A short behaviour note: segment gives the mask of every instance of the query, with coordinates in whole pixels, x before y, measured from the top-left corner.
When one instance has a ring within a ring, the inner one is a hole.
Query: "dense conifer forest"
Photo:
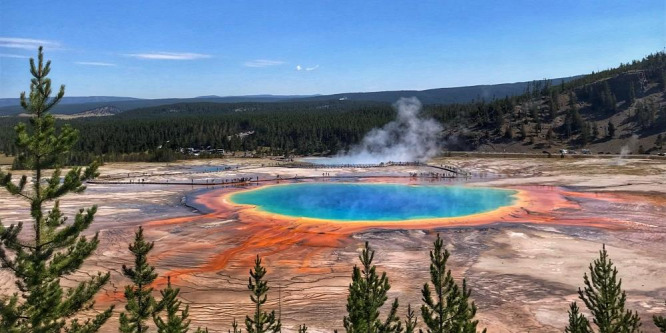
[[[356,143],[371,129],[391,121],[396,114],[389,103],[340,100],[257,103],[182,103],[130,110],[110,117],[92,117],[55,121],[58,127],[67,122],[80,131],[81,137],[70,155],[69,163],[85,164],[100,156],[104,161],[166,161],[187,157],[179,152],[181,148],[213,148],[233,152],[249,152],[255,155],[292,155],[333,154]],[[446,126],[441,142],[448,142],[447,137],[456,136],[455,143],[442,147],[454,150],[473,150],[480,146],[516,141],[546,148],[556,142],[574,147],[584,147],[588,144],[614,138],[616,129],[621,126],[638,135],[666,132],[666,120],[663,96],[666,89],[666,54],[660,52],[615,68],[583,76],[554,86],[550,80],[535,81],[528,85],[524,95],[468,103],[424,106],[424,116],[431,116]],[[0,151],[10,155],[16,155],[14,126],[25,119],[20,117],[4,117],[0,123]],[[626,113],[629,119],[618,121],[613,118],[618,113]],[[654,146],[644,150],[657,149],[662,144],[656,140]]]

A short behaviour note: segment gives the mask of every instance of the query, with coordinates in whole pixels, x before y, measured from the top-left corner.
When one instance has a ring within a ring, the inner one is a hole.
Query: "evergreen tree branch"
[[[55,97],[51,98],[50,62],[45,63],[41,46],[38,52],[38,62],[30,58],[30,72],[32,76],[29,94],[20,93],[20,106],[29,114],[28,125],[20,122],[16,127],[16,146],[19,150],[16,161],[19,165],[33,170],[32,191],[28,194],[25,188],[28,182],[27,176],[22,176],[18,183],[13,183],[11,173],[0,172],[0,184],[9,194],[18,196],[30,202],[30,214],[33,219],[33,240],[28,244],[18,240],[23,228],[23,223],[6,227],[0,225],[0,258],[1,268],[10,270],[21,293],[2,301],[0,313],[3,326],[18,332],[92,332],[97,331],[110,315],[109,308],[85,323],[72,319],[68,326],[67,321],[81,311],[92,307],[94,296],[109,279],[108,272],[65,290],[60,285],[60,278],[79,269],[96,248],[98,244],[97,235],[90,241],[80,235],[93,222],[94,210],[79,214],[72,225],[66,225],[67,219],[61,212],[57,200],[50,212],[44,213],[44,204],[72,192],[79,193],[86,189],[81,182],[95,174],[96,165],[91,166],[92,172],[87,171],[82,174],[81,168],[75,167],[60,181],[60,167],[64,156],[69,152],[78,138],[78,132],[68,126],[56,130],[54,117],[48,113],[64,97],[64,85]],[[42,183],[44,172],[48,168],[54,168],[52,175]]]

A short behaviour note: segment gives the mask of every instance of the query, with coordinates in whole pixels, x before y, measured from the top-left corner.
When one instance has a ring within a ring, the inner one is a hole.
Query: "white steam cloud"
[[[298,71],[313,71],[319,68],[319,65],[311,66],[313,67],[304,67],[300,65],[297,65],[295,69]]]
[[[634,149],[634,148],[638,142],[638,135],[634,134],[630,137],[630,138],[626,144],[621,147],[620,154],[615,160],[614,163],[616,165],[625,165],[626,163],[626,157],[630,154],[631,154]]]
[[[431,118],[425,118],[418,116],[423,106],[415,96],[410,98],[402,98],[395,103],[394,108],[398,111],[397,118],[381,128],[372,129],[359,144],[351,148],[348,152],[340,154],[326,161],[325,164],[377,164],[383,162],[406,162],[425,161],[435,156],[440,150],[438,143],[442,128],[438,122]]]

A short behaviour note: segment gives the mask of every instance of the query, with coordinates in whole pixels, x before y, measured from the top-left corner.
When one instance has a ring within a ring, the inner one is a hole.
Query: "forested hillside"
[[[491,151],[495,150],[526,151],[537,149],[566,148],[588,148],[596,152],[619,153],[622,146],[626,146],[632,153],[647,153],[660,151],[666,130],[666,114],[664,104],[664,94],[666,90],[666,54],[660,52],[646,57],[642,60],[620,65],[619,67],[591,74],[561,85],[551,85],[546,81],[533,85],[527,93],[513,105],[503,106],[494,103],[484,108],[488,111],[478,113],[478,118],[469,123],[472,135],[468,135],[467,139],[470,144],[478,149]]]
[[[517,96],[521,95],[532,82],[517,82],[513,83],[509,83],[489,85],[481,85],[460,87],[419,90],[386,91],[345,93],[330,95],[314,96],[303,99],[308,100],[317,100],[322,101],[336,99],[363,101],[394,102],[402,97],[417,97],[423,104],[444,104],[467,103],[475,101],[491,101],[499,98]],[[554,79],[551,81],[558,84],[576,79],[577,77],[569,77]]]
[[[444,149],[465,150],[540,152],[545,149],[554,152],[560,148],[589,148],[596,152],[618,152],[629,140],[634,144],[635,153],[652,153],[660,151],[666,133],[666,117],[664,105],[664,93],[666,89],[666,54],[657,53],[638,61],[557,84],[549,80],[530,82],[523,95],[469,103],[424,105],[425,113],[445,125],[441,143]],[[333,99],[326,101],[314,101],[227,103],[181,103],[131,110],[112,116],[66,120],[82,133],[71,161],[75,163],[85,162],[101,154],[105,160],[167,160],[181,157],[180,148],[212,148],[266,155],[300,154],[305,155],[334,153],[357,142],[371,129],[391,121],[396,115],[390,103]],[[15,152],[13,126],[24,118],[4,117],[0,123],[0,150],[11,155]]]

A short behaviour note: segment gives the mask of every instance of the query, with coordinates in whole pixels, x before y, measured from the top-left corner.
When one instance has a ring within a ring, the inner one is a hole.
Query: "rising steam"
[[[358,145],[352,147],[349,151],[337,155],[325,162],[333,164],[377,164],[383,162],[406,162],[425,161],[434,156],[440,151],[438,141],[442,128],[438,122],[431,118],[424,118],[419,116],[423,104],[416,97],[402,98],[393,105],[398,112],[397,118],[381,128],[373,128]]]
[[[621,147],[620,154],[615,160],[614,163],[616,165],[625,165],[626,163],[626,157],[630,154],[631,154],[634,149],[634,148],[638,142],[638,135],[634,134],[633,134],[627,142],[626,144]]]

